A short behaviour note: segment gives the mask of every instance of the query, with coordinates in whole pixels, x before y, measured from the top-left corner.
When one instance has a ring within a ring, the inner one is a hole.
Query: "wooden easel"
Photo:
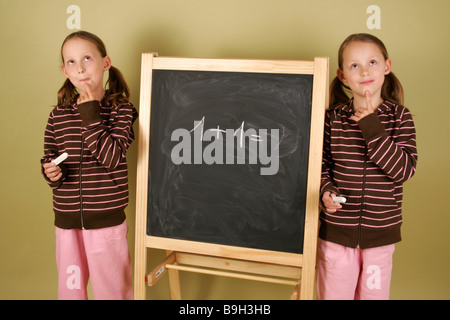
[[[293,286],[294,290],[291,295],[291,299],[298,299],[300,295],[301,269],[300,267],[287,266],[232,259],[178,252],[168,252],[167,258],[163,261],[148,274],[146,279],[149,286],[153,285],[169,270],[170,291],[172,299],[181,299],[181,291],[178,279],[178,271],[183,271],[200,273],[204,274],[234,278],[272,283]]]
[[[328,58],[316,58],[312,61],[276,61],[164,58],[151,53],[143,53],[142,58],[139,129],[137,182],[136,213],[135,270],[134,294],[135,299],[145,299],[146,283],[153,285],[164,273],[169,272],[171,295],[172,299],[181,299],[178,271],[186,271],[290,285],[294,287],[291,299],[313,299],[319,214],[319,196],[322,150],[324,112],[328,102]],[[303,254],[298,254],[230,246],[150,236],[146,234],[149,157],[151,91],[152,89],[152,69],[174,70],[252,72],[314,74],[313,87],[310,142],[308,172],[308,187],[306,205]],[[167,256],[152,272],[147,272],[147,248],[166,250]]]

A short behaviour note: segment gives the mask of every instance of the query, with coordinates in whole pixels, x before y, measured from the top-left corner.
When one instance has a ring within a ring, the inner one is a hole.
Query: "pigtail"
[[[109,70],[109,76],[108,80],[106,84],[107,88],[109,85],[109,90],[107,99],[114,104],[124,103],[129,101],[130,93],[128,86],[120,70],[112,66],[111,66]]]
[[[390,72],[389,74],[385,76],[385,80],[382,89],[381,95],[383,99],[392,101],[393,102],[398,104],[403,105],[404,101],[404,93],[403,88],[399,80],[394,74],[395,73]]]
[[[63,85],[59,90],[57,94],[57,105],[60,106],[68,106],[72,100],[77,94],[77,92],[75,86],[71,83],[69,79],[66,79]]]
[[[346,104],[349,100],[350,99],[345,90],[349,90],[350,89],[336,76],[333,80],[330,85],[330,86],[329,109],[333,109],[339,106]]]

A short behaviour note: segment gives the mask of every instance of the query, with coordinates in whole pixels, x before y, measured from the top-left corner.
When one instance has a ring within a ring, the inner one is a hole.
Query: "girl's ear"
[[[62,72],[67,79],[68,77],[68,76],[65,70],[64,65],[62,65],[61,68]]]
[[[343,71],[342,70],[338,68],[336,74],[337,72],[337,76],[342,83],[345,83],[346,82]]]
[[[111,67],[111,60],[109,56],[105,56],[103,59],[104,72],[105,71],[106,71],[110,69]]]
[[[385,75],[387,75],[391,72],[392,64],[391,60],[389,58],[388,60],[387,58],[386,63]]]

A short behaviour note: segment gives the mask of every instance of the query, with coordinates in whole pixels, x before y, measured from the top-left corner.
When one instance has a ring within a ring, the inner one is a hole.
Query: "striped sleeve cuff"
[[[362,132],[364,138],[368,143],[376,138],[377,138],[386,134],[385,128],[379,119],[377,113],[373,113],[366,116],[357,122]]]
[[[78,109],[80,113],[80,116],[82,120],[82,125],[83,127],[87,127],[92,124],[95,123],[101,122],[102,120],[100,113],[100,106],[99,101],[95,100],[91,100],[93,101],[89,101],[82,103],[78,105]]]

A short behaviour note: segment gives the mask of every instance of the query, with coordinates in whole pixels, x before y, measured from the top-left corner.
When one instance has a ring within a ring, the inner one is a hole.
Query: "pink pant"
[[[56,228],[56,258],[58,273],[58,299],[87,299],[87,284],[90,277],[94,298],[100,300],[133,299],[132,278],[132,269],[126,236],[128,229],[126,222],[117,226],[99,229],[83,230]]]
[[[330,242],[321,240],[319,245],[318,266],[317,291],[317,299],[322,300],[388,300],[389,298],[392,267],[392,258],[395,248],[395,244],[369,249],[349,248]]]

